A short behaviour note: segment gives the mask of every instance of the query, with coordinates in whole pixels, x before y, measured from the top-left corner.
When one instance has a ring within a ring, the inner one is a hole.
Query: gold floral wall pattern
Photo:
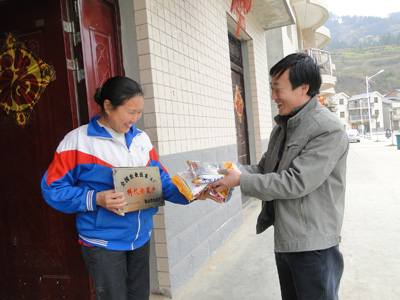
[[[51,80],[56,72],[53,69],[39,58],[34,55],[26,46],[10,33],[7,38],[5,44],[0,49],[0,107],[9,115],[14,117],[19,125],[24,126],[26,123],[35,105]]]

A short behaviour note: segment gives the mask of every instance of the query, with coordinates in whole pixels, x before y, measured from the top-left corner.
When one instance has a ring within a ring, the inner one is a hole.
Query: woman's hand
[[[203,200],[210,199],[216,201],[214,202],[222,203],[223,201],[210,194],[211,190],[211,189],[207,187],[198,195],[196,199],[199,200]]]
[[[98,192],[96,198],[96,205],[101,206],[106,209],[111,211],[119,215],[123,216],[126,214],[118,212],[118,209],[120,209],[127,205],[127,203],[124,198],[124,194],[121,192],[122,193],[117,193],[116,194],[114,190],[105,190],[107,191]]]

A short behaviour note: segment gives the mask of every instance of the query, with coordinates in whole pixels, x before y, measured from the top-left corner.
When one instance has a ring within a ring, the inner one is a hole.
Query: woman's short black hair
[[[123,104],[128,100],[135,96],[139,95],[143,95],[142,89],[140,85],[135,81],[130,78],[122,76],[117,76],[108,79],[101,87],[97,88],[94,98],[95,102],[100,105],[103,112],[104,110],[104,101],[108,98],[114,109]]]
[[[310,85],[307,94],[312,97],[319,94],[319,91],[322,81],[320,73],[320,69],[310,56],[304,53],[294,53],[285,57],[272,67],[270,71],[270,76],[279,78],[288,68],[289,70],[289,79],[291,83],[293,90],[304,84]]]

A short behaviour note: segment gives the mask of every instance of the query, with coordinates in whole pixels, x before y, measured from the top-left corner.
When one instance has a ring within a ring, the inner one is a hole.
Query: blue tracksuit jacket
[[[146,133],[137,129],[133,125],[129,132],[125,134],[126,144],[112,138],[106,129],[97,124],[98,116],[91,118],[89,123],[78,128],[67,134],[58,146],[53,161],[44,175],[41,185],[43,195],[47,203],[56,209],[65,213],[76,213],[76,224],[80,240],[85,244],[116,250],[131,250],[139,248],[150,239],[153,226],[153,216],[159,208],[151,208],[128,213],[124,216],[120,216],[102,207],[96,205],[96,196],[99,191],[114,189],[111,167],[159,166],[165,200],[181,204],[188,204],[187,199],[183,196],[172,182],[168,173],[160,163],[149,138]]]

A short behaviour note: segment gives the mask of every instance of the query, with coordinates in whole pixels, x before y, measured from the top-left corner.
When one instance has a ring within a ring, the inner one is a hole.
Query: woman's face
[[[123,105],[118,106],[117,108],[113,108],[109,100],[105,100],[104,105],[105,109],[104,120],[106,124],[105,125],[120,133],[126,133],[130,130],[131,126],[135,123],[141,118],[144,104],[144,100],[142,95],[137,95],[127,100]]]

